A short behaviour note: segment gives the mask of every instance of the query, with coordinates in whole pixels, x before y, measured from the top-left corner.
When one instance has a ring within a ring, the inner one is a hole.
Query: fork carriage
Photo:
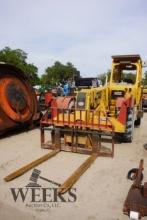
[[[95,153],[99,156],[114,157],[114,129],[112,124],[103,112],[99,111],[95,112],[94,110],[79,110],[71,109],[73,110],[66,109],[54,108],[50,108],[46,112],[42,118],[41,123],[41,144],[42,148],[46,148],[54,150],[68,151],[76,153],[80,153],[89,154]],[[51,140],[47,141],[45,139],[45,130],[51,131]],[[110,143],[106,145],[110,145],[109,148],[104,146],[102,143]]]

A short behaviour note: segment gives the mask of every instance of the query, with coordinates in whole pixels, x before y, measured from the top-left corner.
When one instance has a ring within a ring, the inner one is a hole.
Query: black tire
[[[135,126],[140,126],[141,122],[141,118],[137,118],[139,119],[135,120]]]
[[[134,168],[130,170],[127,175],[127,179],[134,181],[136,179],[138,172],[139,169],[138,168]],[[143,177],[143,173],[141,173],[141,180],[142,182],[144,175]]]
[[[127,120],[126,127],[126,131],[123,136],[123,138],[124,142],[131,143],[133,140],[134,126],[134,115],[133,110],[129,110]]]

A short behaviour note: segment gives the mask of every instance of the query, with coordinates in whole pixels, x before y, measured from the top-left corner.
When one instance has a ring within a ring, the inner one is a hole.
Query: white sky
[[[19,48],[28,53],[28,62],[33,63],[39,68],[39,74],[42,74],[47,66],[52,65],[54,61],[58,60],[64,63],[71,62],[78,68],[83,76],[95,76],[99,73],[106,71],[111,68],[111,55],[122,54],[140,54],[143,60],[147,60],[147,0],[24,0],[0,0],[0,50],[7,46],[15,49]]]

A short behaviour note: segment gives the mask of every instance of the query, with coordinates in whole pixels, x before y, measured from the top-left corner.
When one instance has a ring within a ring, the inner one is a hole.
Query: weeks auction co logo
[[[20,202],[24,203],[27,207],[34,208],[43,209],[41,210],[47,211],[48,208],[53,208],[61,207],[61,204],[72,203],[76,202],[77,198],[76,191],[75,187],[70,189],[64,194],[60,194],[58,193],[58,189],[61,185],[61,184],[41,176],[41,171],[37,169],[34,169],[29,180],[30,180],[29,184],[22,188],[10,188],[11,193],[14,201],[15,203]],[[43,182],[47,182],[49,184],[53,186],[53,185],[56,187],[43,187],[38,183],[40,178]]]

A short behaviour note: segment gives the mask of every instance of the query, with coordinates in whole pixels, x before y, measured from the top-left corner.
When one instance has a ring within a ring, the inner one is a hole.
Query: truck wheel
[[[126,131],[123,137],[123,140],[128,143],[131,143],[133,139],[134,127],[134,117],[133,110],[129,110],[128,115],[126,126]]]
[[[137,118],[139,119],[135,120],[135,126],[140,126],[141,122],[141,118]]]

